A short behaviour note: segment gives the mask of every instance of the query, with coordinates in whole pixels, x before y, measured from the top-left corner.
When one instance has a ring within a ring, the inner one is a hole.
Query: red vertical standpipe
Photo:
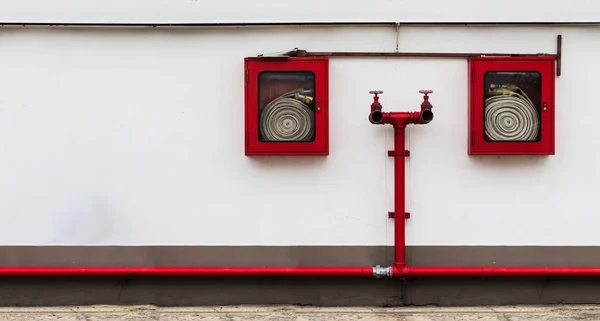
[[[394,267],[402,267],[406,266],[405,251],[405,235],[406,231],[404,218],[406,210],[405,205],[405,150],[405,127],[395,127],[394,130],[395,141],[394,146],[394,174],[395,178],[394,189],[394,209],[395,213],[394,226],[395,233],[394,242],[395,254]]]
[[[378,95],[384,92],[377,89],[369,92],[374,95],[374,98],[369,116],[369,121],[373,124],[389,124],[393,126],[394,130],[394,150],[392,154],[394,158],[394,220],[394,245],[395,251],[394,268],[402,268],[406,266],[405,251],[405,219],[407,219],[405,204],[405,166],[407,153],[405,146],[405,129],[408,124],[428,124],[433,118],[432,106],[429,102],[428,95],[434,91],[428,90],[422,90],[419,92],[425,95],[419,111],[409,112],[382,112],[382,107],[379,101]]]

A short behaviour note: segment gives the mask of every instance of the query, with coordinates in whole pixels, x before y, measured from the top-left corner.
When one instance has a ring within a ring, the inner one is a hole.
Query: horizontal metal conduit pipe
[[[74,22],[48,21],[44,22],[24,21],[0,21],[0,26],[50,27],[154,27],[152,28],[161,27],[171,28],[178,27],[257,27],[300,26],[330,27],[351,26],[390,26],[395,27],[399,24],[405,26],[426,26],[430,27],[445,26],[463,26],[467,27],[472,26],[500,27],[505,26],[542,26],[587,27],[585,26],[595,27],[600,25],[600,21],[554,22],[550,21],[530,22],[479,22],[475,21],[469,22],[441,22],[437,21],[407,22],[399,21],[395,22],[387,21],[367,21],[321,22],[317,21],[313,22],[303,21],[277,22]]]
[[[297,57],[396,57],[419,58],[467,58],[477,56],[537,56],[539,55],[556,56],[556,54],[547,54],[543,53],[535,54],[520,54],[498,53],[462,53],[428,52],[307,52],[299,50],[298,51]]]

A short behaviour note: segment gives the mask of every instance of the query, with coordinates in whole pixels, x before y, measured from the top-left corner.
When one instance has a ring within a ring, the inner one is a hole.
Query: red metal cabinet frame
[[[507,56],[505,57],[473,57],[469,59],[469,130],[468,155],[555,155],[555,58],[551,56]]]
[[[329,154],[328,105],[328,58],[324,57],[262,58],[246,58],[245,59],[245,156],[325,156]],[[275,99],[282,98],[294,98],[300,102],[288,100],[284,103],[276,104]],[[295,138],[302,136],[301,140],[292,140],[291,135]]]

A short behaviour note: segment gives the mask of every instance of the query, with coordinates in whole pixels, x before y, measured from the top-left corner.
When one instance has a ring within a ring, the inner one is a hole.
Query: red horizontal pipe
[[[113,276],[167,276],[190,277],[251,277],[274,276],[311,277],[368,277],[373,278],[373,268],[370,266],[358,267],[144,267],[75,267],[68,266],[64,267],[0,267],[0,276]]]
[[[164,276],[187,277],[267,277],[271,276],[308,277],[343,277],[374,278],[372,266],[352,267],[142,267],[67,267],[0,267],[0,277],[25,276],[111,276]],[[417,267],[406,266],[392,268],[392,278],[448,277],[569,277],[573,276],[580,277],[600,277],[600,267],[488,267],[484,266],[478,267]]]
[[[414,267],[406,266],[393,269],[393,277],[398,278],[429,277],[568,277],[572,276],[583,277],[600,277],[600,267],[488,267],[484,266],[478,267]]]

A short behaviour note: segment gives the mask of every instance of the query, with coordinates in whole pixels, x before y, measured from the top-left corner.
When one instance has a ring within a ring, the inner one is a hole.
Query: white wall
[[[0,0],[0,22],[7,23],[199,23],[226,23],[337,22],[425,22],[429,23],[454,22],[600,22],[600,9],[595,0],[513,0],[491,1],[469,0],[347,0],[339,1],[305,0],[301,1],[255,0],[251,1],[231,0],[210,1],[205,0],[12,0]]]
[[[596,120],[600,115],[593,96],[599,83],[600,64],[595,63],[600,51],[597,27],[402,27],[398,41],[402,51],[554,52],[556,35],[563,34],[563,75],[557,79],[557,155],[549,157],[467,157],[467,64],[462,59],[332,59],[330,67],[331,153],[327,158],[250,158],[243,155],[243,57],[300,47],[312,51],[391,51],[395,49],[396,31],[390,27],[143,29],[28,28],[4,28],[1,34],[0,87],[0,245],[92,244],[141,245],[393,245],[393,222],[387,218],[387,210],[393,210],[393,160],[385,155],[393,145],[392,127],[371,125],[367,119],[372,89],[384,89],[381,101],[386,110],[417,110],[422,98],[418,89],[433,89],[432,101],[436,115],[432,124],[409,129],[408,209],[413,215],[407,225],[409,245],[600,245],[595,185],[599,176]]]

